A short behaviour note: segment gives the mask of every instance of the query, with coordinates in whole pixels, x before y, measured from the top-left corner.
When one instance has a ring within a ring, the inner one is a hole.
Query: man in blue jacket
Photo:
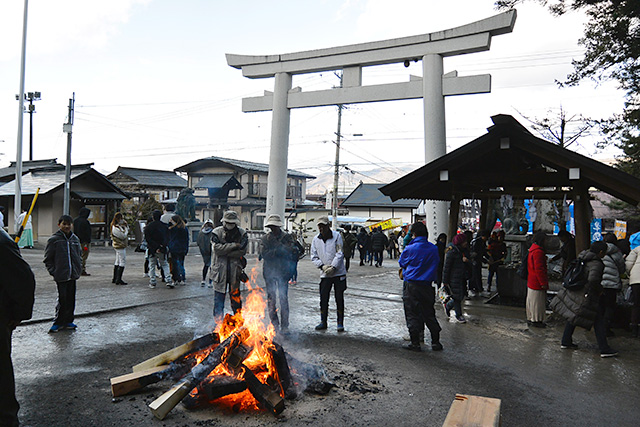
[[[435,302],[435,289],[432,283],[436,280],[439,261],[438,249],[435,245],[427,241],[428,233],[425,223],[417,222],[411,226],[410,232],[414,238],[401,254],[399,264],[403,271],[403,299],[405,315],[411,341],[405,348],[412,351],[421,351],[421,341],[420,336],[425,324],[430,331],[433,351],[439,351],[443,349],[439,339],[441,328],[436,318],[434,306]]]

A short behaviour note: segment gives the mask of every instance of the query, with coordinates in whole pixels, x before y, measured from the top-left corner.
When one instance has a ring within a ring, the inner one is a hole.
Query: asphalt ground
[[[575,351],[560,350],[559,343],[563,323],[551,318],[547,329],[527,329],[523,308],[485,304],[486,298],[468,299],[465,304],[466,324],[448,323],[440,306],[436,307],[441,326],[444,351],[415,353],[401,350],[406,333],[396,261],[385,259],[383,267],[351,265],[346,294],[345,333],[335,331],[335,305],[330,301],[329,330],[319,333],[312,328],[319,322],[318,271],[306,257],[299,264],[298,285],[290,287],[291,336],[278,338],[289,353],[302,360],[322,365],[336,386],[327,396],[304,395],[288,404],[280,419],[265,413],[236,413],[217,407],[191,412],[179,406],[163,421],[155,420],[146,406],[172,385],[165,381],[125,398],[111,400],[109,378],[130,372],[130,366],[205,333],[212,325],[212,289],[200,286],[202,259],[195,247],[186,258],[187,284],[170,290],[159,282],[156,289],[148,289],[148,279],[141,274],[145,255],[128,250],[124,279],[129,286],[112,285],[114,251],[108,247],[92,247],[87,269],[92,275],[78,280],[76,311],[78,330],[48,334],[57,296],[55,284],[42,265],[43,249],[22,250],[36,275],[37,285],[33,319],[13,332],[13,357],[22,422],[28,426],[149,425],[270,425],[285,421],[292,425],[442,425],[456,392],[502,399],[502,426],[637,425],[640,409],[640,341],[632,339],[627,332],[619,329],[610,344],[622,353],[616,359],[600,359],[592,332],[577,330],[574,337],[580,348]],[[250,257],[248,270],[253,270],[256,286],[263,287],[259,261]]]

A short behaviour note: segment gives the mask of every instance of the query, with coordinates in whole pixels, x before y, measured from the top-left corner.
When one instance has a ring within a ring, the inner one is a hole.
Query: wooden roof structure
[[[640,203],[640,179],[591,158],[582,155],[535,136],[510,115],[497,115],[491,117],[493,124],[486,134],[381,188],[380,191],[395,200],[409,198],[446,201],[468,199],[498,198],[504,194],[519,198],[562,199],[565,195],[572,200],[586,188],[594,187],[619,199],[636,206]]]

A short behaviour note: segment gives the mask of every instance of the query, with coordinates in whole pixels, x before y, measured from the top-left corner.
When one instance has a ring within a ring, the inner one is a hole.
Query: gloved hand
[[[335,273],[336,269],[335,267],[331,266],[329,266],[329,268],[325,270],[325,274],[328,276],[332,276]]]
[[[328,269],[332,268],[332,266],[330,265],[324,264],[326,265],[322,265],[321,270],[322,268],[323,273],[326,273]]]

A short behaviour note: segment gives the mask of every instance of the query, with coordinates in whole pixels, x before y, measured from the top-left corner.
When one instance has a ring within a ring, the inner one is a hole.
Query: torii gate
[[[226,54],[228,65],[242,70],[243,76],[250,78],[275,77],[274,91],[259,97],[243,98],[242,112],[272,111],[272,123],[266,210],[267,215],[277,213],[284,217],[286,192],[290,122],[290,109],[297,108],[421,98],[424,100],[425,164],[446,154],[445,96],[466,94],[487,93],[491,91],[491,78],[489,74],[461,77],[457,77],[457,71],[443,74],[443,57],[489,50],[492,36],[511,32],[515,24],[516,10],[511,10],[486,19],[462,26],[434,33],[381,41],[279,55],[253,56]],[[423,77],[410,76],[410,82],[362,86],[362,67],[421,60],[423,68]],[[342,87],[305,93],[298,87],[292,89],[292,75],[337,70],[343,69]],[[448,230],[447,202],[427,201],[427,224],[431,237]]]

